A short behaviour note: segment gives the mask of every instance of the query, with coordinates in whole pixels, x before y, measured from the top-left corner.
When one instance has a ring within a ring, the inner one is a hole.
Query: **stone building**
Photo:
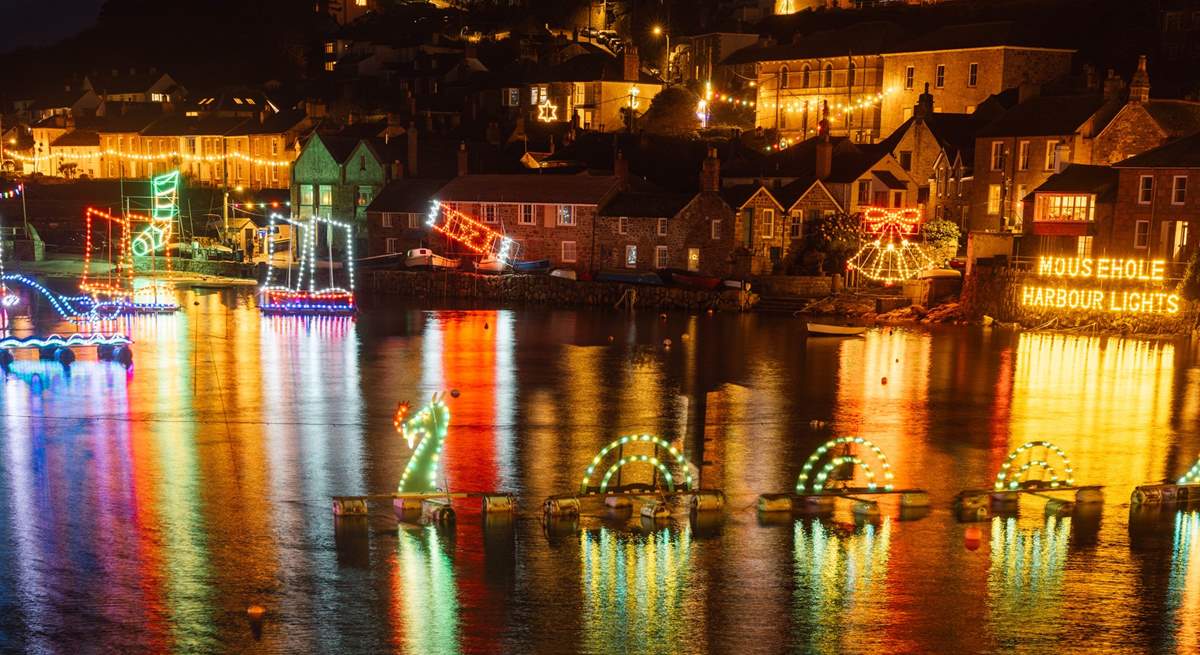
[[[1026,238],[1021,245],[1020,254],[1024,256],[1051,255],[1071,257],[1124,257],[1132,254],[1128,243],[1118,233],[1113,220],[1118,180],[1117,171],[1109,166],[1078,164],[1071,164],[1053,175],[1022,199]]]
[[[622,190],[601,208],[597,222],[598,267],[605,268],[648,270],[675,269],[722,277],[731,274],[730,254],[734,238],[734,213],[720,195],[720,168],[715,149],[710,150],[701,170],[699,191],[694,193],[674,193],[655,190]],[[617,176],[627,177],[627,164],[620,157],[617,161]]]
[[[735,276],[766,275],[773,273],[783,262],[785,254],[785,236],[788,229],[781,225],[785,219],[784,208],[768,188],[759,183],[750,183],[727,186],[721,189],[721,196],[734,213],[734,219],[731,227],[733,271]],[[723,224],[719,229],[726,230]]]
[[[301,218],[316,216],[355,224],[359,239],[366,237],[366,209],[389,179],[390,167],[374,146],[368,140],[317,134],[305,141],[292,169],[291,200],[294,216]]]
[[[1172,99],[1151,99],[1146,55],[1140,58],[1129,85],[1127,102],[1096,136],[1092,164],[1113,164],[1171,141],[1200,131],[1200,102]]]
[[[516,242],[520,258],[527,260],[549,260],[552,265],[586,272],[596,270],[600,265],[595,236],[599,209],[620,191],[623,182],[615,175],[491,174],[478,175],[466,174],[455,177],[436,193],[437,200],[504,233]],[[448,240],[432,239],[433,249],[443,254],[471,254],[466,249]]]
[[[368,241],[366,255],[371,256],[402,255],[410,249],[428,246],[431,234],[426,224],[433,198],[447,181],[443,179],[417,179],[407,178],[390,181],[366,209]]]
[[[1187,261],[1196,250],[1196,237],[1190,236],[1200,229],[1200,133],[1158,147],[1112,165],[1119,173],[1115,213],[1116,219],[1111,238],[1113,244],[1133,256],[1181,262]]]

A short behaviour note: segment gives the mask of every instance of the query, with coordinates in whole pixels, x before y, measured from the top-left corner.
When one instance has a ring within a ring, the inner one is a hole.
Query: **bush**
[[[845,271],[846,263],[861,247],[861,217],[844,214],[835,214],[815,220],[807,236],[806,250],[818,253],[823,256],[805,258],[810,262],[815,261],[822,274],[841,273]]]
[[[926,244],[926,252],[934,262],[936,266],[944,266],[958,253],[960,234],[960,229],[954,222],[942,219],[934,219],[924,224],[921,231]]]
[[[644,128],[649,134],[674,135],[685,135],[694,133],[700,127],[700,121],[696,114],[699,98],[685,88],[677,86],[663,89],[652,100],[649,107],[639,120]]]
[[[1179,287],[1180,294],[1187,300],[1194,302],[1200,300],[1200,250],[1197,250],[1193,255],[1188,265],[1185,273]]]

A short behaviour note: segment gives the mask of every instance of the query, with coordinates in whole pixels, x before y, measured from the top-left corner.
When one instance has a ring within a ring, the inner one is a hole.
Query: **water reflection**
[[[581,589],[583,596],[583,650],[590,652],[677,652],[683,643],[696,644],[691,635],[703,634],[705,626],[696,623],[702,614],[686,607],[689,597],[688,588],[695,583],[691,570],[692,537],[687,529],[677,530],[665,528],[644,534],[620,532],[603,527],[597,530],[586,530],[580,533]]]
[[[459,629],[459,606],[455,585],[454,558],[455,544],[453,531],[441,532],[435,525],[416,528],[400,528],[392,588],[395,634],[394,645],[408,653],[461,653]]]
[[[1167,608],[1177,628],[1174,645],[1177,653],[1200,652],[1200,622],[1193,617],[1200,616],[1200,511],[1180,511],[1175,514],[1174,539],[1172,551]]]
[[[1072,518],[1047,517],[1039,527],[1023,526],[1018,517],[997,517],[992,520],[990,550],[991,565],[988,577],[988,587],[993,615],[993,624],[1002,629],[1006,626],[1020,626],[1032,621],[1053,622],[1061,597],[1066,562],[1071,533]]]

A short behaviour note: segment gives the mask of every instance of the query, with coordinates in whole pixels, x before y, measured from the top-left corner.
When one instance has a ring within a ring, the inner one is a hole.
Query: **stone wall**
[[[169,267],[175,272],[227,277],[257,279],[254,266],[236,262],[200,260],[171,258]],[[167,270],[168,263],[166,258],[160,257],[151,258],[147,257],[134,257],[134,269],[136,273],[162,272]]]
[[[832,276],[761,276],[753,279],[752,289],[759,294],[769,296],[787,296],[803,298],[823,298],[833,294]]]
[[[1136,314],[1078,311],[1023,307],[1020,302],[1021,285],[1028,284],[1045,284],[1028,271],[1008,267],[977,264],[970,275],[965,279],[961,299],[964,315],[973,320],[979,320],[986,315],[999,321],[1019,324],[1026,327],[1041,327],[1065,328],[1090,326],[1102,331],[1145,334],[1184,334],[1190,331],[1196,320],[1196,306],[1181,299],[1182,309],[1178,314]]]
[[[498,276],[459,272],[372,271],[364,275],[360,291],[420,298],[478,298],[497,301],[538,303],[553,305],[587,305],[614,306],[628,289],[635,290],[637,295],[636,307],[668,309],[703,310],[711,308],[730,311],[748,310],[757,300],[757,295],[737,290],[707,291],[670,287],[634,285],[589,281],[577,281],[544,275],[510,275]]]

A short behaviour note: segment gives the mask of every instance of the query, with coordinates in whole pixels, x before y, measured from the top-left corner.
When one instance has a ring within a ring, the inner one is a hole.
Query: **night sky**
[[[104,0],[0,0],[0,53],[19,47],[53,43],[70,36],[94,24]]]

